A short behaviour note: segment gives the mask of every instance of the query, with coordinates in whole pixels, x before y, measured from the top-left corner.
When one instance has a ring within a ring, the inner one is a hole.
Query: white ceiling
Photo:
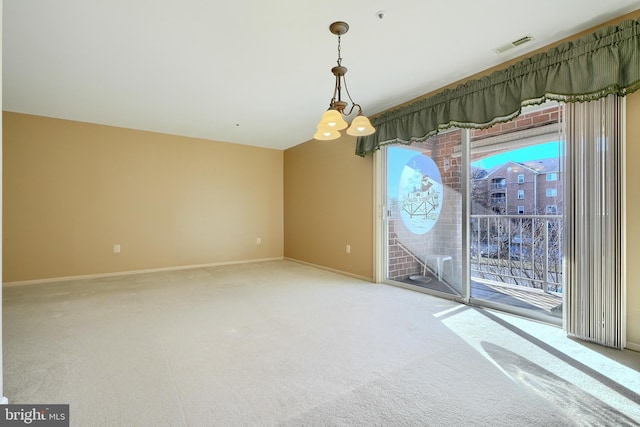
[[[350,25],[350,31],[342,37],[343,65],[349,69],[347,80],[351,94],[369,116],[480,71],[626,13],[640,9],[640,0],[450,0],[437,2],[422,0],[235,0],[231,1],[191,0],[4,0],[3,33],[3,110],[279,149],[291,147],[311,139],[320,116],[327,109],[335,81],[330,71],[337,59],[337,38],[327,30],[330,23],[341,19]],[[498,56],[493,50],[525,35],[532,35],[535,40]],[[382,20],[376,16],[379,10],[387,12]]]

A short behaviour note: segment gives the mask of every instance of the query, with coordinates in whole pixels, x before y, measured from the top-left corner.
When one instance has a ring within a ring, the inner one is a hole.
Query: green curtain
[[[574,41],[564,43],[547,51],[522,60],[504,69],[477,80],[468,81],[453,89],[445,90],[431,97],[422,99],[405,106],[385,112],[372,118],[372,123],[377,129],[373,135],[357,138],[356,154],[364,157],[384,145],[398,143],[409,144],[422,141],[449,127],[485,128],[499,122],[505,122],[519,115],[522,106],[543,102],[550,99],[566,102],[577,102],[598,99],[611,94],[623,96],[640,88],[640,20],[626,20],[615,26],[606,27]]]

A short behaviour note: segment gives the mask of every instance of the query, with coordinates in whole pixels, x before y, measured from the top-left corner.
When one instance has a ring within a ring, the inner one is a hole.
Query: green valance
[[[577,102],[597,99],[612,94],[623,96],[640,88],[640,20],[626,20],[617,25],[603,28],[574,41],[563,43],[545,52],[524,59],[506,68],[479,79],[466,82],[453,89],[444,90],[431,97],[419,100],[405,106],[385,112],[370,119],[377,130],[373,135],[357,138],[356,154],[364,156],[387,144],[402,143],[407,144],[422,141],[449,127],[486,128],[498,122],[505,122],[519,115],[522,106],[543,102],[550,99],[568,102]]]

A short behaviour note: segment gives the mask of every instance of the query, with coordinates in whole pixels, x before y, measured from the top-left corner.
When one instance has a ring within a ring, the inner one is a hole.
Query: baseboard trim
[[[301,264],[328,271],[342,275],[361,280],[373,283],[373,279],[370,277],[363,276],[348,272],[324,266],[311,263],[288,257],[284,257],[284,260],[295,262]]]
[[[36,284],[51,283],[55,282],[77,280],[99,278],[149,273],[182,270],[230,265],[254,263],[272,261],[282,261],[284,257],[275,257],[271,258],[265,258],[249,260],[231,261],[191,265],[178,266],[138,270],[123,271],[117,272],[84,275],[69,276],[21,281],[5,282],[1,285],[4,287],[9,287]]]
[[[627,342],[625,346],[626,349],[632,350],[638,352],[640,352],[640,344],[633,343]]]

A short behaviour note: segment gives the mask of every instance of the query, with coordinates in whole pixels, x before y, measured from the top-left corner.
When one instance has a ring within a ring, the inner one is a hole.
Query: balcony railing
[[[558,215],[471,215],[471,274],[472,278],[524,287],[540,289],[547,293],[551,292],[556,293],[562,292],[562,216]]]

